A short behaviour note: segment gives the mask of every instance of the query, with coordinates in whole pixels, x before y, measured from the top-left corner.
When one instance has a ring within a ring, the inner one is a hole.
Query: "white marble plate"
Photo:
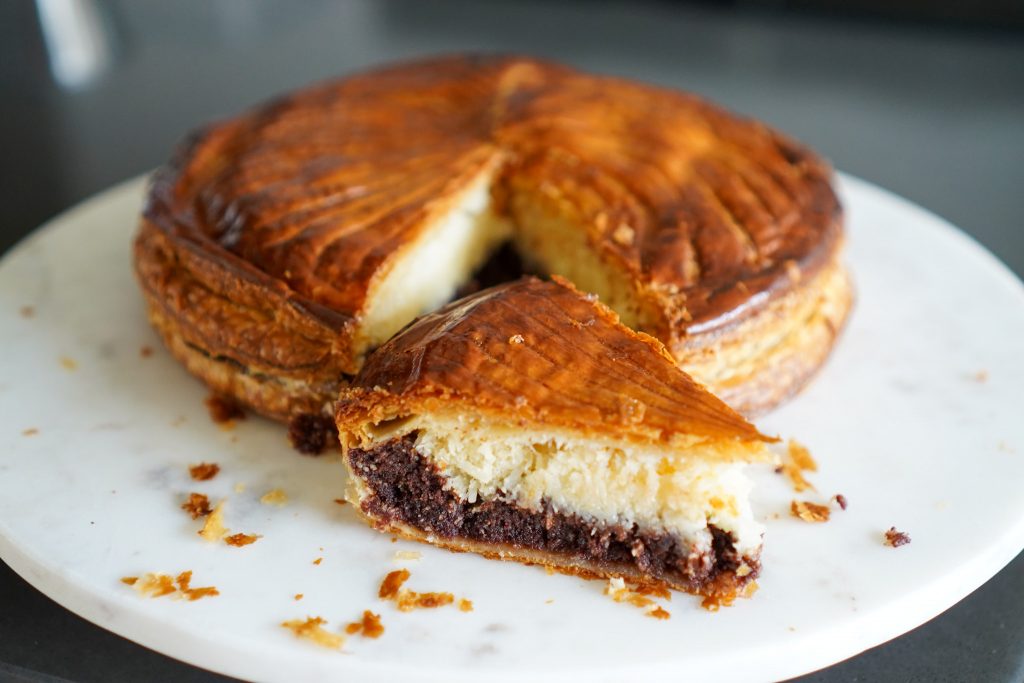
[[[138,643],[199,666],[239,677],[270,681],[333,680],[637,680],[642,675],[667,680],[752,680],[788,677],[828,665],[905,632],[952,605],[998,571],[1024,547],[1024,419],[1020,405],[1024,374],[1024,288],[1007,269],[960,232],[935,217],[861,181],[844,176],[841,187],[849,213],[849,253],[860,295],[852,322],[822,374],[800,397],[760,422],[763,429],[807,443],[821,467],[812,478],[822,499],[843,492],[850,506],[826,524],[805,524],[787,514],[793,492],[768,468],[758,471],[757,509],[769,525],[760,590],[754,597],[713,614],[682,593],[666,605],[672,619],[660,622],[602,595],[603,584],[392,540],[361,525],[350,508],[337,505],[345,477],[337,455],[308,459],[289,450],[282,427],[253,417],[227,432],[210,422],[203,405],[204,389],[165,353],[147,324],[129,265],[129,247],[144,186],[140,179],[119,186],[53,220],[5,257],[0,272],[0,557],[37,588],[81,616]],[[283,620],[319,614],[336,630],[368,609],[381,613],[386,632],[379,640],[351,637],[340,653],[297,639],[278,624]],[[474,601],[472,613],[450,608],[401,614],[375,596],[381,577],[399,565],[411,568],[410,589],[451,591]],[[232,530],[263,535],[244,549],[203,542],[179,505],[190,490],[226,499],[226,523]],[[193,585],[215,585],[222,595],[194,602],[145,598],[118,581],[123,575],[193,570]],[[205,484],[189,481],[186,466],[204,460],[220,463],[222,474]],[[896,549],[882,545],[882,532],[893,525],[913,536],[912,544]],[[260,505],[258,497],[277,486],[291,498],[282,508]],[[420,561],[395,560],[399,549],[421,551]]]

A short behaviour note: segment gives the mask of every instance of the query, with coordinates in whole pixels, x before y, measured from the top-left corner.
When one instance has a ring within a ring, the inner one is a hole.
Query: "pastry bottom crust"
[[[544,506],[541,510],[531,510],[503,500],[468,502],[446,488],[443,476],[429,460],[416,452],[413,438],[398,438],[369,450],[350,448],[344,458],[351,477],[348,499],[365,519],[378,530],[459,552],[473,552],[491,558],[546,566],[559,571],[591,578],[623,577],[642,584],[663,586],[700,595],[721,597],[734,595],[758,575],[759,558],[737,555],[730,534],[709,526],[713,540],[708,548],[698,548],[669,532],[638,529],[635,525],[602,524]]]
[[[836,256],[829,264],[801,286],[771,302],[761,310],[720,331],[710,331],[685,338],[671,349],[680,367],[733,408],[747,416],[764,413],[794,396],[810,381],[826,360],[836,340],[844,327],[854,300],[852,283],[848,273]]]

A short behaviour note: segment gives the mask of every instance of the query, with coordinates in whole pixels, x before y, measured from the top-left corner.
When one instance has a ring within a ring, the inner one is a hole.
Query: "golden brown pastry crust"
[[[653,443],[711,440],[768,441],[755,427],[677,368],[671,355],[658,340],[621,325],[615,312],[556,276],[553,282],[530,277],[481,291],[419,318],[375,352],[336,403],[336,420],[343,445],[358,444],[366,427],[413,414],[453,410],[473,416],[488,415],[500,423],[571,429],[575,434]]]
[[[740,118],[691,95],[619,79],[585,74],[559,65],[513,57],[447,57],[384,68],[299,91],[254,111],[195,134],[153,181],[134,257],[152,318],[176,356],[209,384],[278,419],[324,406],[359,368],[368,349],[360,324],[375,288],[426,224],[449,210],[460,192],[487,172],[496,176],[492,190],[497,206],[515,218],[518,206],[529,202],[578,225],[601,262],[620,274],[645,313],[639,327],[663,340],[684,365],[708,352],[738,348],[777,323],[792,326],[801,320],[778,321],[796,307],[792,299],[817,300],[818,273],[837,268],[842,216],[826,164],[811,152],[756,121]],[[826,355],[831,336],[790,333],[745,374],[696,373],[743,409],[765,409],[797,389]],[[801,321],[827,319],[830,330],[841,327],[847,292],[832,292],[833,314],[803,316]],[[803,275],[798,283],[789,276],[795,266]]]

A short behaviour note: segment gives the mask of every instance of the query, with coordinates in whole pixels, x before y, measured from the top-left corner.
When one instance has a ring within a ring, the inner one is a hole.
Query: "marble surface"
[[[757,471],[756,509],[768,522],[765,568],[756,597],[712,614],[684,594],[665,604],[673,618],[662,623],[601,595],[601,584],[417,546],[421,560],[397,561],[395,551],[415,549],[365,528],[348,508],[334,504],[345,478],[337,457],[301,458],[289,450],[280,427],[252,417],[225,431],[206,418],[202,388],[164,353],[145,323],[128,264],[128,245],[142,185],[132,181],[64,215],[9,254],[0,266],[0,342],[7,351],[0,376],[0,557],[31,583],[74,612],[148,647],[212,670],[257,680],[294,680],[346,673],[369,679],[468,680],[487,670],[489,679],[557,679],[571,673],[597,680],[623,680],[642,674],[670,677],[726,670],[737,680],[780,678],[820,668],[895,636],[942,611],[989,578],[1024,547],[1024,502],[1017,493],[1024,470],[1024,424],[1014,403],[1024,376],[1018,345],[1024,331],[1024,292],[1019,281],[975,244],[940,220],[860,181],[845,178],[842,191],[850,213],[850,254],[859,290],[858,308],[828,367],[807,392],[760,424],[766,430],[797,437],[811,448],[822,468],[812,479],[823,498],[842,491],[851,506],[824,525],[803,524],[786,513],[793,493],[769,468]],[[351,638],[341,654],[296,641],[278,622],[318,614],[337,629],[369,608],[381,613],[387,632],[378,640]],[[411,568],[413,590],[449,590],[474,601],[475,611],[440,610],[402,614],[375,598],[379,579],[399,565]],[[233,530],[263,535],[245,549],[204,543],[179,505],[190,490],[226,500],[226,523]],[[123,575],[193,570],[193,585],[216,585],[222,595],[195,602],[144,598],[118,581]],[[210,482],[190,482],[186,465],[204,460],[218,462],[223,472]],[[911,534],[913,543],[898,550],[881,545],[881,532],[893,525]],[[278,486],[290,496],[285,507],[262,506],[258,497]]]

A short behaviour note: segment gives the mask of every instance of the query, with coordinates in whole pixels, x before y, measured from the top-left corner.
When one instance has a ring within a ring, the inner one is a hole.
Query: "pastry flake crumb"
[[[799,501],[795,500],[791,502],[791,511],[792,515],[806,522],[820,523],[828,521],[830,516],[830,509],[826,506],[804,501]]]
[[[140,593],[154,598],[160,597],[174,593],[178,590],[174,583],[174,579],[170,575],[157,573],[147,573],[129,585]]]
[[[802,470],[811,471],[817,471],[817,464],[806,447],[795,440],[791,439],[787,445],[787,451],[794,464]]]
[[[253,534],[237,533],[224,538],[225,543],[231,546],[238,547],[246,546],[256,542],[261,536]]]
[[[799,492],[814,488],[803,475],[803,471],[817,471],[817,465],[807,448],[793,440],[789,440],[786,453],[781,464],[775,471],[785,475],[789,479],[794,491]]]
[[[61,356],[59,359],[60,364],[64,369],[72,372],[78,370],[78,363],[73,359],[69,357],[65,356]]]
[[[298,593],[293,596],[293,598],[296,602],[304,598],[304,594],[300,593]]]
[[[285,506],[288,502],[288,496],[281,488],[276,488],[267,492],[260,498],[260,502],[265,505],[273,505],[279,507]]]
[[[408,580],[411,574],[408,569],[402,569],[393,571],[386,575],[380,586],[378,594],[379,598],[386,600],[392,599],[396,597],[403,584]]]
[[[191,588],[191,580],[192,574],[191,570],[186,570],[175,577],[161,573],[148,573],[140,577],[122,577],[121,582],[133,588],[141,594],[154,598],[170,595],[194,601],[206,597],[219,596],[219,592],[214,586]]]
[[[652,609],[646,612],[646,616],[662,620],[666,620],[670,618],[671,614],[660,606],[657,606]]]
[[[39,434],[39,429],[35,428],[27,428],[22,431],[22,436],[34,436]]]
[[[431,609],[449,605],[454,602],[454,597],[452,593],[438,592],[431,592],[419,593],[408,590],[401,590],[398,594],[396,602],[398,609],[403,612],[407,612],[416,609]]]
[[[176,579],[181,596],[191,601],[194,601],[206,597],[210,597],[219,595],[219,591],[213,586],[191,588],[191,584],[192,570],[186,570],[178,575]]]
[[[911,538],[907,533],[899,531],[894,527],[890,527],[884,534],[884,544],[891,547],[895,548],[911,543]]]
[[[846,510],[848,506],[848,502],[845,496],[840,493],[838,493],[833,496],[832,500],[839,506],[841,510]]]
[[[147,345],[143,345],[140,349],[140,357],[144,358],[148,358],[152,356],[154,352],[153,348]]]
[[[347,504],[346,500],[341,498],[337,498],[333,500],[333,502],[341,506],[343,506]]]
[[[208,410],[211,420],[217,424],[228,425],[237,420],[245,419],[246,413],[240,404],[233,399],[225,396],[214,393],[208,396],[204,402]]]
[[[220,466],[215,463],[204,463],[192,466],[190,466],[189,471],[191,478],[196,481],[206,481],[215,477],[220,471]]]
[[[444,592],[430,592],[420,593],[403,588],[404,583],[408,580],[411,574],[408,569],[394,570],[386,575],[379,588],[378,595],[381,599],[395,602],[398,609],[404,613],[416,609],[431,609],[453,604],[455,600],[453,594]]]
[[[181,509],[185,510],[189,514],[193,520],[209,515],[212,511],[208,498],[205,494],[195,493],[190,493],[188,499],[181,505]]]
[[[384,632],[384,628],[381,621],[380,615],[373,613],[369,610],[365,610],[360,621],[350,623],[346,627],[345,632],[350,635],[359,634],[363,637],[374,639],[379,638]]]
[[[400,550],[395,552],[394,557],[395,560],[404,560],[415,561],[421,559],[422,555],[419,551]]]
[[[465,598],[461,598],[458,603],[458,607],[460,611],[464,612],[468,612],[473,611],[473,605],[472,601]]]
[[[304,620],[291,620],[282,622],[281,626],[292,631],[296,637],[309,640],[320,646],[331,649],[340,649],[344,642],[344,637],[339,634],[332,633],[323,628],[327,621],[319,616],[315,617],[308,617]]]
[[[313,565],[317,565],[318,566],[322,563],[323,559],[323,557],[317,557],[312,563]]]
[[[508,342],[511,345],[519,345],[524,344],[524,336],[520,334],[516,334],[509,337]]]
[[[203,528],[197,532],[201,537],[208,541],[215,541],[219,540],[228,534],[229,530],[224,526],[223,519],[223,513],[224,501],[221,501],[207,516]]]
[[[19,309],[19,314],[26,319],[32,319],[35,315],[35,307],[27,305],[23,306]]]

